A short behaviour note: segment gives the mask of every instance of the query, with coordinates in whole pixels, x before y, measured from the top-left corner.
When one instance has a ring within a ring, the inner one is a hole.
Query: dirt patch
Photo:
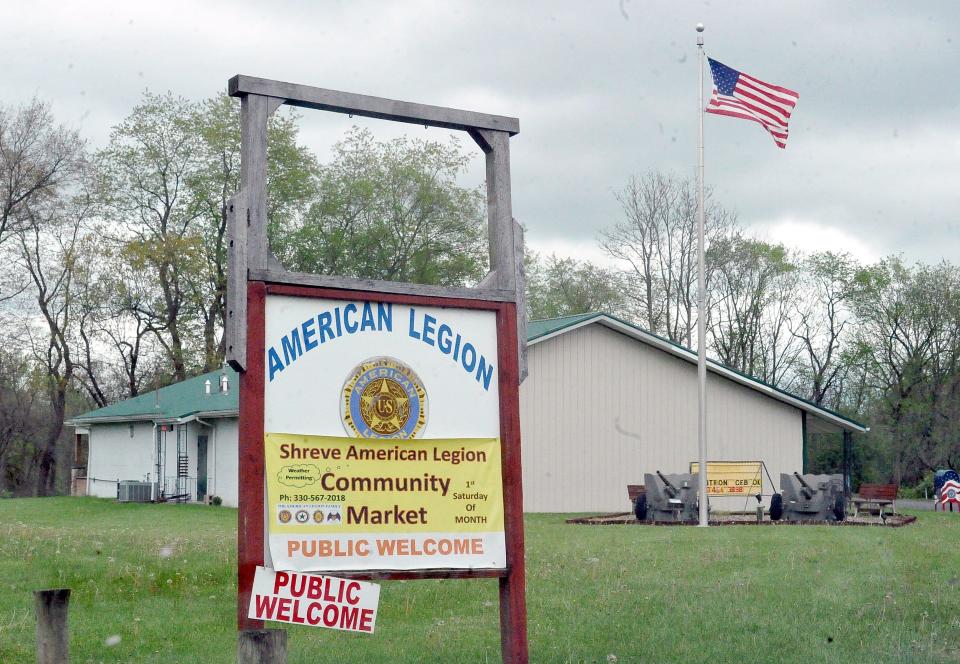
[[[755,514],[721,514],[709,519],[709,524],[719,526],[735,525],[772,526],[820,525],[841,526],[867,526],[900,527],[915,522],[917,517],[897,514],[887,516],[885,521],[874,515],[863,515],[856,517],[848,517],[844,522],[822,521],[806,521],[802,522],[772,521],[766,516],[762,522],[757,523]],[[566,524],[587,525],[628,525],[651,526],[695,526],[695,523],[658,522],[638,521],[632,513],[625,512],[567,519]]]

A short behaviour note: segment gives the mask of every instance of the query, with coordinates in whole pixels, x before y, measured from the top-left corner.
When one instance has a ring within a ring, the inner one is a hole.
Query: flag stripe
[[[719,108],[707,109],[707,112],[741,118],[751,120],[765,126],[765,127],[771,135],[776,135],[786,139],[787,133],[780,128],[774,128],[768,127],[759,119],[747,113],[744,113],[735,109],[721,107]]]
[[[739,79],[736,87],[742,87],[750,90],[763,97],[771,103],[782,107],[787,110],[792,110],[796,104],[796,98],[785,97],[777,93],[773,93],[758,86],[747,80]]]
[[[734,97],[752,110],[768,117],[773,121],[779,124],[786,124],[790,116],[785,116],[780,112],[774,113],[780,109],[775,109],[767,104],[760,98],[740,90],[738,85]]]
[[[705,112],[709,113],[750,120],[756,122],[765,128],[779,147],[784,148],[788,134],[787,128],[779,125],[774,125],[756,115],[748,110],[744,110],[741,104],[735,100],[731,102],[729,97],[723,97],[719,100],[712,100]]]
[[[722,115],[730,117],[745,119],[760,123],[757,119],[745,114],[739,113],[734,111],[720,110],[708,110],[707,112],[718,115]],[[785,146],[788,135],[785,133],[767,130],[776,144],[782,147]]]
[[[786,95],[798,99],[800,94],[784,87],[775,85],[762,81],[740,71],[740,76],[745,78],[750,81]]]
[[[786,131],[787,127],[786,123],[772,122],[757,115],[750,107],[746,105],[740,100],[722,95],[711,100],[711,106],[715,103],[719,106],[736,109],[747,117],[756,121],[765,126],[765,128]]]
[[[785,117],[789,118],[795,104],[787,105],[783,104],[774,99],[772,99],[762,92],[757,92],[756,89],[742,82],[738,82],[735,88],[735,94],[739,93],[767,106]]]

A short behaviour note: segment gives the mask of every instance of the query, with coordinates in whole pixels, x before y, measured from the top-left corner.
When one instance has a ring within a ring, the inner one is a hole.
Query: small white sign
[[[314,626],[356,632],[373,633],[378,609],[380,586],[372,583],[304,573],[279,571],[257,566],[255,574],[248,614],[248,618]]]

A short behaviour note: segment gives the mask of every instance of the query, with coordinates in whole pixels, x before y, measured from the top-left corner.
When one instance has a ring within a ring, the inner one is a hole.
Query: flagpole
[[[703,35],[704,27],[702,23],[696,25],[697,37],[699,72],[699,104],[698,108],[699,130],[698,157],[698,214],[697,223],[698,245],[698,294],[697,305],[698,327],[698,427],[699,463],[699,527],[708,527],[707,483],[706,418],[706,366],[705,333],[705,208],[704,183],[703,76],[704,42]]]

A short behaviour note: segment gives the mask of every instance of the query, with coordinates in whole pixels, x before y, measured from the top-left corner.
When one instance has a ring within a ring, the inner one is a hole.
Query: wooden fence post
[[[265,629],[261,630],[242,630],[238,632],[238,664],[286,664],[287,660],[286,648],[287,644],[287,632],[282,629]]]
[[[60,664],[69,662],[68,606],[71,592],[69,588],[34,591],[36,619],[36,651],[38,664]]]

